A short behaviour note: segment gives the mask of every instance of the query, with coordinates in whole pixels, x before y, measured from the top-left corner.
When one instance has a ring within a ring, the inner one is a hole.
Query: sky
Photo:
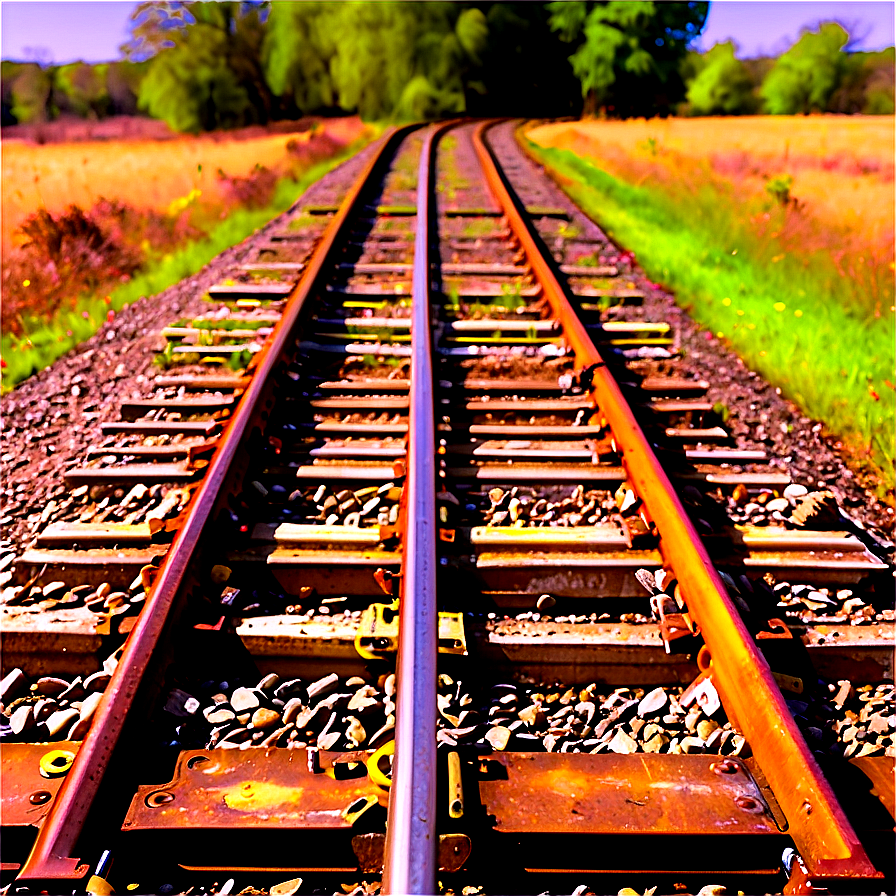
[[[120,57],[118,47],[128,39],[128,18],[136,4],[119,0],[108,2],[77,0],[0,0],[0,53],[3,59],[28,59],[60,64],[80,59],[89,62],[109,61]],[[845,0],[841,2],[790,2],[747,0],[715,0],[711,5],[707,27],[696,44],[697,49],[707,49],[716,42],[732,39],[739,45],[741,58],[782,52],[797,38],[802,27],[815,25],[819,21],[835,19],[848,26],[852,36],[860,39],[854,49],[875,50],[894,44],[894,2],[890,0]]]

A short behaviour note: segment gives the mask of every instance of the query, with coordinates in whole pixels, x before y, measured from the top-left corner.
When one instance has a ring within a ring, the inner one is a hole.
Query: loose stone
[[[33,688],[34,692],[44,695],[51,696],[60,695],[68,689],[69,683],[63,679],[52,677],[42,677],[36,682]]]
[[[280,714],[274,710],[263,708],[256,709],[251,718],[252,726],[257,729],[267,729],[280,724]]]
[[[646,695],[639,703],[637,711],[639,716],[644,717],[648,717],[657,715],[668,705],[668,697],[665,690],[660,686]]]
[[[629,735],[625,731],[618,729],[609,744],[609,749],[613,752],[621,754],[632,754],[637,752],[638,748],[637,742]]]
[[[496,726],[490,728],[485,737],[494,750],[499,751],[505,750],[512,734],[509,728],[502,726]]]
[[[238,714],[248,711],[252,711],[260,706],[260,702],[256,693],[251,689],[243,687],[239,687],[234,690],[230,698],[230,703],[234,711]]]

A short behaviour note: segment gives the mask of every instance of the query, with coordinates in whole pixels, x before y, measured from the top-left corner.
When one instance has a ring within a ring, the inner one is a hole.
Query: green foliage
[[[302,114],[330,108],[335,105],[335,90],[330,72],[330,65],[338,46],[337,32],[332,28],[335,11],[330,3],[311,1],[300,3],[274,3],[270,11],[267,30],[262,47],[261,59],[267,82],[274,95],[283,99],[286,107]]]
[[[14,68],[10,71],[9,66],[4,69],[3,75],[5,84],[4,91],[9,90],[9,114],[18,123],[32,123],[48,121],[55,117],[56,109],[52,102],[52,96],[55,77],[55,69],[42,67],[36,63],[13,63]]]
[[[55,86],[60,110],[70,112],[84,118],[96,119],[107,116],[111,110],[111,100],[107,87],[108,64],[89,65],[83,62],[76,62],[58,67]]]
[[[480,8],[465,9],[459,16],[455,28],[455,33],[460,47],[471,61],[476,65],[481,65],[483,53],[487,46],[489,31],[488,21]]]
[[[148,64],[144,62],[134,62],[126,60],[122,60],[109,63],[106,72],[106,88],[111,106],[111,114],[134,115],[138,110],[137,104],[140,84],[148,68]]]
[[[745,65],[735,58],[735,45],[731,42],[715,44],[703,57],[701,69],[690,82],[687,91],[687,98],[692,114],[701,115],[715,115],[748,114],[757,110],[753,95],[754,83]]]
[[[578,45],[570,57],[573,70],[579,80],[587,111],[595,112],[599,107],[620,116],[651,114],[668,109],[683,98],[684,89],[679,67],[686,55],[688,43],[699,35],[706,21],[709,4],[701,2],[627,2],[623,0],[595,3],[581,3],[574,0],[559,0],[549,4],[550,26],[564,41]]]
[[[482,3],[475,4],[370,2],[308,3],[272,5],[262,55],[265,72],[272,92],[282,100],[283,108],[306,112],[337,106],[347,111],[357,110],[365,118],[429,118],[459,114],[562,114],[575,112],[573,78],[562,43],[549,35],[544,4]]]
[[[192,19],[186,3],[177,1],[152,0],[138,3],[131,16],[131,39],[119,47],[126,59],[134,61],[146,61],[158,55],[162,50],[175,47],[178,32],[183,32]]]
[[[772,114],[795,114],[826,110],[829,101],[840,83],[844,73],[846,56],[842,50],[849,40],[846,31],[836,22],[823,23],[816,32],[806,31],[793,47],[779,58],[760,87],[760,92],[767,111]]]
[[[138,105],[153,117],[164,120],[176,131],[194,133],[205,130],[242,124],[250,111],[249,95],[226,63],[226,37],[213,27],[197,24],[183,35],[176,46],[165,50],[154,59],[140,86]]]
[[[768,180],[766,184],[766,191],[780,206],[787,206],[792,201],[791,190],[793,183],[793,177],[785,174],[773,177]]]
[[[710,182],[687,186],[687,199],[655,186],[637,186],[623,182],[569,151],[539,148],[530,143],[529,151],[553,172],[567,192],[616,241],[635,253],[650,278],[675,290],[678,300],[698,322],[729,342],[746,363],[852,446],[878,474],[886,487],[893,487],[896,421],[896,404],[892,400],[892,371],[895,363],[893,316],[874,317],[864,308],[851,279],[839,273],[829,252],[775,257],[778,263],[769,263],[769,254],[782,251],[775,243],[762,244],[750,226],[750,210],[733,207],[731,198]],[[880,276],[892,284],[892,274],[887,271]]]
[[[135,59],[154,52],[139,91],[139,108],[167,122],[175,131],[188,132],[240,126],[270,118],[272,96],[263,75],[260,60],[265,30],[259,5],[233,2],[164,3],[141,3],[133,14],[132,41],[123,48]]]
[[[351,16],[354,26],[344,32],[331,69],[342,108],[356,108],[364,119],[378,119],[395,115],[400,118],[429,117],[463,112],[465,107],[460,69],[464,59],[464,51],[454,32],[454,25],[458,18],[458,8],[449,3],[434,2],[419,4],[385,2],[340,4],[339,9],[343,16]]]
[[[894,48],[890,47],[882,51],[870,53],[858,52],[845,54],[843,78],[828,102],[827,111],[841,113],[894,114]]]
[[[0,109],[2,109],[2,126],[15,124],[16,120],[12,113],[13,96],[12,84],[21,67],[19,63],[3,60],[0,64]]]

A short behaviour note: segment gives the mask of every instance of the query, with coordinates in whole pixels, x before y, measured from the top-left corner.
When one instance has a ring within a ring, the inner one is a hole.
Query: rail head
[[[434,162],[438,138],[453,125],[449,122],[430,129],[424,141],[418,170],[417,215],[413,268],[411,370],[406,491],[396,685],[396,747],[386,835],[383,893],[430,894],[437,892],[436,768],[438,608],[436,590],[436,451],[431,326],[432,283],[431,226],[434,221]]]
[[[407,125],[385,133],[346,195],[303,274],[288,297],[282,318],[258,355],[254,375],[221,437],[204,479],[165,558],[110,683],[95,713],[94,721],[59,792],[17,880],[26,883],[84,879],[91,870],[75,854],[109,764],[153,652],[170,617],[179,590],[196,555],[202,531],[209,522],[221,490],[229,476],[241,444],[261,406],[269,380],[278,366],[280,357],[294,339],[304,303],[317,287],[326,264],[332,260],[335,246],[359,200],[362,191],[395,144],[419,125]]]
[[[592,394],[613,435],[628,477],[660,533],[662,556],[677,579],[693,616],[698,621],[712,661],[713,680],[727,709],[742,729],[788,820],[789,831],[813,880],[881,879],[882,874],[874,867],[792,717],[765,658],[754,643],[672,485],[611,374],[570,303],[565,290],[533,230],[485,138],[485,131],[495,123],[486,121],[477,127],[473,143],[488,183],[531,264],[581,366],[593,366]]]

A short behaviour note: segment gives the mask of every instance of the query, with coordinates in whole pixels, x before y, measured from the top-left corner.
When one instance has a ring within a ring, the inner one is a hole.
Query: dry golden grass
[[[635,252],[648,275],[674,290],[679,301],[699,324],[727,341],[745,362],[845,442],[860,469],[869,471],[881,492],[892,489],[894,478],[894,270],[894,117],[813,116],[563,123],[532,128],[528,133],[540,159],[621,245]]]
[[[136,208],[167,209],[171,202],[197,189],[202,191],[202,200],[214,204],[224,199],[224,190],[216,175],[220,168],[230,177],[245,177],[259,164],[273,170],[289,165],[286,143],[310,139],[310,132],[299,134],[277,134],[238,140],[222,138],[221,134],[161,140],[94,141],[37,145],[16,140],[4,140],[2,148],[2,245],[5,250],[16,243],[15,231],[29,215],[42,206],[54,214],[74,203],[87,210],[101,197],[126,203]],[[336,143],[346,145],[361,136],[366,127],[356,118],[329,120],[321,126]]]
[[[779,116],[574,122],[543,125],[527,131],[529,138],[540,145],[568,150],[598,161],[608,172],[631,182],[632,164],[643,162],[642,181],[651,177],[650,161],[674,164],[676,159],[708,163],[714,173],[732,181],[742,190],[764,192],[767,179],[787,174],[794,178],[791,190],[807,213],[874,246],[892,245],[894,226],[894,152],[896,145],[893,116],[825,116]]]

